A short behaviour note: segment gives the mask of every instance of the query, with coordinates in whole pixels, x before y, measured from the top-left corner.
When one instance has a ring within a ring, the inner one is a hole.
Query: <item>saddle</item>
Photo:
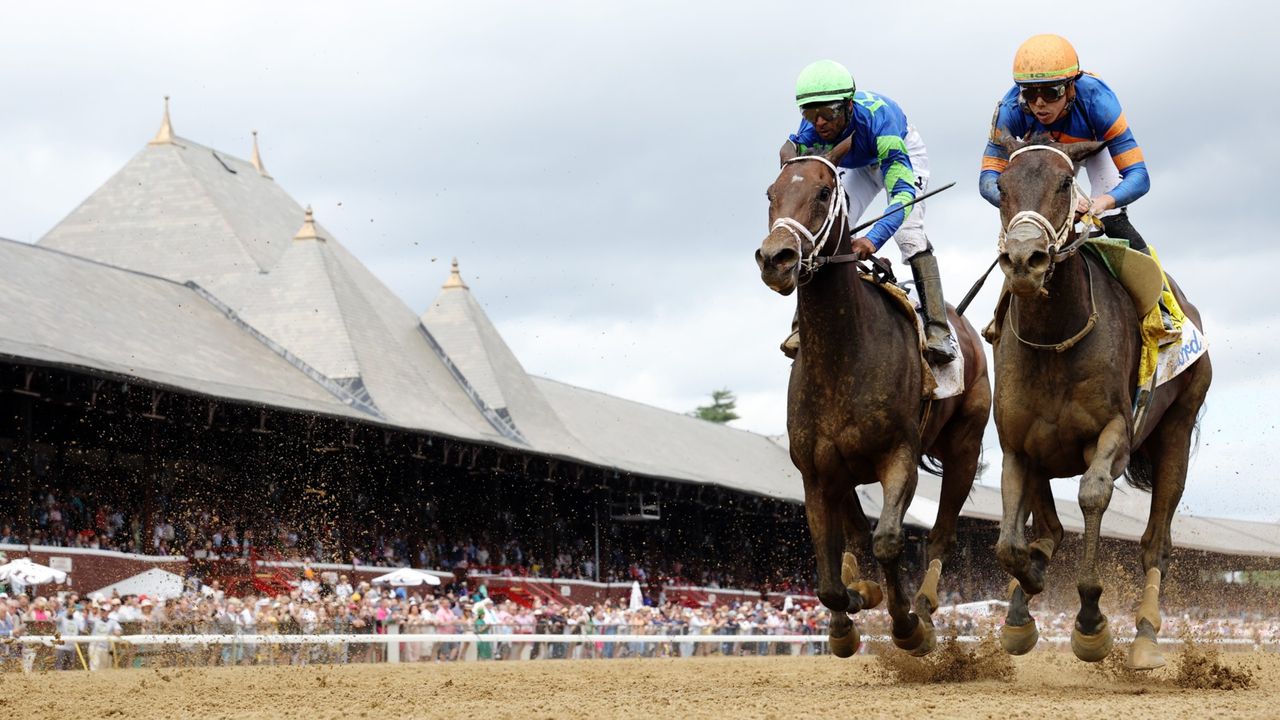
[[[925,354],[925,342],[924,329],[918,306],[918,297],[897,281],[888,261],[873,256],[867,265],[859,265],[859,278],[870,283],[893,300],[893,304],[901,310],[916,327],[922,371],[922,401],[942,399],[960,394],[964,389],[963,356],[957,351],[957,359],[943,366],[937,367],[930,365]],[[957,337],[956,328],[952,327],[952,338]]]
[[[1133,301],[1142,337],[1142,344],[1139,368],[1139,388],[1149,386],[1155,375],[1162,349],[1183,341],[1184,327],[1188,321],[1170,287],[1153,246],[1147,244],[1151,255],[1131,249],[1127,240],[1100,237],[1088,239],[1081,248],[1095,256],[1122,285]],[[993,345],[1000,340],[1000,333],[1011,296],[1007,289],[1002,289],[993,320],[982,332],[983,339]],[[1170,376],[1159,378],[1165,382]]]

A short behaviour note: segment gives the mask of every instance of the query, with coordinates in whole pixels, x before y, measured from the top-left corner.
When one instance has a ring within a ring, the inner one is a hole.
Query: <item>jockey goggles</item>
[[[843,115],[845,105],[845,101],[838,101],[828,104],[808,106],[801,108],[801,113],[803,118],[812,124],[816,124],[817,119],[820,118],[827,122],[832,122],[839,116]]]
[[[1033,104],[1037,98],[1041,98],[1047,103],[1052,103],[1058,101],[1067,94],[1067,82],[1051,84],[1020,85],[1020,96],[1022,101],[1027,104]]]

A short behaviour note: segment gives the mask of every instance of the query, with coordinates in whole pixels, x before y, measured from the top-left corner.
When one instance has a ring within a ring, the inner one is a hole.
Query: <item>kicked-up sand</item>
[[[938,653],[923,661],[897,653],[884,657],[774,657],[543,661],[393,665],[314,665],[303,667],[219,667],[0,674],[0,718],[303,718],[307,720],[418,717],[477,718],[793,718],[806,717],[907,718],[1161,718],[1280,718],[1280,655],[1268,653],[1216,653],[1204,644],[1167,649],[1168,666],[1147,674],[1124,670],[1122,644],[1109,660],[1090,666],[1063,652],[1041,648],[1024,657],[1007,658],[992,645],[964,648],[941,642]]]

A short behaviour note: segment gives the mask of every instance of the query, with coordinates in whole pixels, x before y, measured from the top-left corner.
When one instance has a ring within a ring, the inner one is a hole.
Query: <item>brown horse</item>
[[[1160,626],[1159,589],[1171,548],[1170,524],[1184,487],[1192,434],[1211,381],[1212,369],[1207,355],[1155,391],[1140,427],[1134,427],[1133,412],[1141,345],[1138,314],[1128,293],[1093,255],[1076,251],[1080,237],[1072,235],[1073,207],[1080,192],[1074,181],[1079,161],[1103,147],[1097,141],[1066,144],[1006,139],[1011,161],[1000,179],[1003,245],[999,260],[1011,298],[994,325],[995,417],[1003,454],[1002,486],[1003,516],[997,554],[1001,566],[1015,578],[1001,643],[1008,652],[1021,655],[1034,647],[1039,634],[1027,607],[1029,597],[1043,591],[1045,570],[1063,535],[1049,487],[1050,479],[1081,475],[1078,498],[1085,523],[1083,556],[1078,570],[1077,587],[1081,603],[1072,637],[1072,650],[1082,661],[1100,661],[1113,645],[1110,627],[1098,604],[1102,589],[1097,565],[1102,516],[1110,501],[1114,480],[1127,469],[1131,485],[1152,491],[1150,517],[1140,545],[1146,581],[1136,620],[1136,638],[1127,661],[1132,668],[1151,669],[1165,664],[1155,641]],[[1186,315],[1202,328],[1200,316],[1170,278],[1170,285]],[[1035,539],[1028,545],[1023,532],[1030,512]]]
[[[965,392],[958,397],[923,403],[922,361],[917,327],[895,300],[862,279],[853,263],[829,263],[818,274],[816,265],[851,251],[851,239],[835,165],[850,147],[847,139],[825,157],[802,157],[789,161],[769,190],[771,231],[756,254],[764,284],[786,296],[799,287],[799,329],[802,349],[793,366],[789,383],[788,422],[791,458],[803,477],[807,518],[816,553],[820,601],[832,611],[830,638],[832,653],[845,658],[857,650],[860,634],[848,614],[876,606],[882,597],[879,585],[859,579],[855,551],[865,545],[870,527],[854,489],[860,484],[880,483],[885,501],[873,535],[873,554],[884,570],[894,644],[914,654],[924,655],[936,645],[931,616],[937,605],[937,586],[944,559],[954,546],[957,518],[974,479],[992,399],[985,360],[977,334],[967,322],[951,311],[965,365]],[[916,488],[922,451],[943,464],[942,489],[937,518],[928,540],[929,568],[911,609],[898,563],[903,550],[903,518]]]

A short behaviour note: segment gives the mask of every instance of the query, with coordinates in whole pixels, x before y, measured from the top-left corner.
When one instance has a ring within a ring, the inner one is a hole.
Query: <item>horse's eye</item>
[[[1064,191],[1068,189],[1072,186],[1073,181],[1072,177],[1068,176],[1063,179],[1060,184],[1060,190]]]
[[[818,191],[817,198],[818,202],[826,202],[830,199],[831,195],[831,189],[827,187],[823,187]]]

